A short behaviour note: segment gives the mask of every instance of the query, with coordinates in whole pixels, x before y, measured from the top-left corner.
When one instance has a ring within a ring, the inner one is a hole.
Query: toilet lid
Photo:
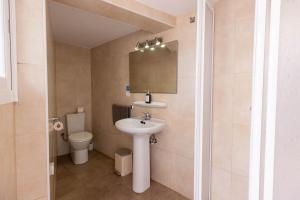
[[[73,133],[69,135],[69,140],[76,142],[79,142],[91,140],[93,136],[92,135],[91,133],[87,132],[76,132],[78,133]]]

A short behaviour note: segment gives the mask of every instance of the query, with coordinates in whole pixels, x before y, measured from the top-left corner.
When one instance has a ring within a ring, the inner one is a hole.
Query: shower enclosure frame
[[[278,64],[279,36],[281,5],[281,0],[255,0],[255,16],[253,58],[252,90],[251,123],[250,154],[249,179],[248,200],[273,200],[274,161],[275,145],[276,111],[277,84]],[[207,200],[202,198],[203,193],[202,189],[204,184],[210,184],[211,180],[208,182],[203,182],[203,139],[203,123],[204,113],[203,109],[204,91],[204,79],[205,27],[205,14],[206,4],[214,3],[209,0],[197,0],[197,50],[196,58],[195,107],[195,135],[194,158],[194,200]]]
[[[205,64],[204,60],[205,56],[205,33],[206,7],[209,7],[214,15],[213,4],[212,0],[197,0],[197,36],[196,59],[196,69],[195,92],[195,120],[194,153],[194,200],[202,200],[204,194],[203,189],[205,183],[210,190],[211,178],[211,171],[209,175],[209,180],[204,183],[203,180],[203,167],[204,159],[203,152],[207,150],[209,153],[210,161],[209,165],[211,170],[211,141],[208,149],[204,150],[203,145],[203,129],[204,107],[204,74]],[[210,191],[208,195],[210,200]],[[213,20],[213,26],[214,24],[214,18]],[[211,132],[209,137],[211,138]],[[212,64],[213,67],[213,61]]]

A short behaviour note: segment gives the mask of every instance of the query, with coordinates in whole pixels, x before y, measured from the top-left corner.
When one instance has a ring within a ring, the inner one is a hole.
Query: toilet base
[[[71,153],[72,160],[74,164],[82,164],[87,162],[88,160],[88,149],[85,149],[81,150],[73,150],[72,155]]]

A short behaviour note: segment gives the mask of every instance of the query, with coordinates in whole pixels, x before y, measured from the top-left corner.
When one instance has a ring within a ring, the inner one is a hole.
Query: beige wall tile
[[[14,104],[0,105],[0,133],[1,137],[0,144],[0,157],[1,161],[0,170],[0,199],[5,200],[12,200],[16,199],[16,174],[15,147],[14,114]]]
[[[28,134],[31,132],[37,132],[41,134],[45,134],[46,120],[46,114],[45,116],[46,108],[45,109],[46,101],[46,94],[45,87],[46,89],[45,76],[45,69],[43,65],[25,64],[18,64],[18,102],[16,105],[15,110],[16,114],[15,118],[16,122],[16,135]]]
[[[46,130],[46,101],[47,91],[46,82],[47,78],[46,53],[46,22],[44,10],[45,0],[24,0],[20,1],[16,1],[17,21],[17,37],[18,87],[19,99],[15,106],[15,119],[16,141],[16,161],[17,183],[17,199],[36,199],[47,195],[47,152],[46,137],[48,137]]]
[[[214,75],[214,79],[213,100],[213,123],[231,124],[232,123],[233,115],[232,111],[233,107],[233,102],[234,82],[234,77],[231,75]]]
[[[234,125],[233,132],[232,153],[232,172],[239,175],[248,176],[249,172],[249,168],[250,142],[250,126],[240,125]]]
[[[235,55],[236,59],[234,60],[235,62],[235,73],[251,73],[252,71],[253,48],[254,36],[253,31],[254,33],[254,19],[252,18],[245,18],[247,19],[236,20],[236,24],[235,29],[236,29],[235,36]]]
[[[45,70],[41,69],[42,65],[20,64],[18,65],[19,73],[19,82],[18,80],[19,88],[19,102],[15,105],[16,135],[16,144],[17,190],[18,199],[34,199],[47,194],[47,160],[46,147],[47,149],[46,140],[46,89],[45,80],[46,74]],[[36,79],[37,76],[41,79]]]
[[[233,99],[233,123],[238,124],[250,125],[251,119],[250,120],[251,115],[250,110],[251,110],[252,86],[252,74],[248,73],[249,74],[239,74],[234,76]]]
[[[231,197],[231,171],[228,171],[220,168],[214,167],[212,169],[212,183],[211,187],[212,199],[217,200],[232,200]]]
[[[151,146],[151,157],[152,161],[151,168],[153,179],[165,185],[190,198],[193,196],[193,157],[194,135],[194,124],[195,90],[194,86],[195,78],[195,55],[196,33],[196,24],[190,24],[188,18],[191,14],[177,18],[177,27],[168,31],[155,35],[141,31],[132,34],[92,49],[92,82],[93,132],[95,135],[95,149],[113,158],[115,150],[120,147],[127,147],[132,148],[132,139],[117,131],[112,122],[112,104],[116,103],[120,104],[131,105],[133,101],[144,99],[144,94],[133,94],[129,97],[125,97],[125,87],[129,82],[129,66],[128,53],[134,50],[137,41],[141,41],[158,36],[163,37],[165,42],[176,40],[179,42],[178,61],[178,94],[153,94],[153,100],[167,102],[168,106],[166,109],[149,109],[133,108],[133,116],[140,116],[143,112],[147,111],[152,113],[154,117],[165,119],[167,124],[165,129],[161,133],[157,134],[158,144]],[[178,173],[179,178],[174,179],[174,173]]]
[[[193,159],[186,158],[182,156],[175,154],[173,154],[173,179],[172,183],[173,187],[172,188],[176,191],[180,191],[182,194],[190,199],[193,199],[193,183],[194,177],[193,168],[194,164],[193,163]]]
[[[47,194],[47,168],[46,163],[47,165],[46,144],[46,139],[44,135],[37,133],[29,133],[25,135],[20,135],[16,137],[16,152],[17,160],[16,164],[17,168],[17,184],[18,188],[17,191],[18,195],[18,199],[25,199],[23,200],[32,199],[36,199]]]
[[[46,70],[45,65],[39,64],[18,64],[17,68],[18,72],[18,93],[19,101],[23,103],[32,103],[34,100],[35,104],[44,104],[46,99],[45,96],[46,91],[43,89],[46,87],[45,76]]]
[[[249,185],[248,181],[248,177],[246,176],[241,176],[233,174],[232,173],[231,180],[232,184],[231,189],[231,199],[238,200],[247,200],[248,198],[248,185]]]
[[[85,110],[86,116],[86,130],[91,131],[92,127],[91,104],[91,53],[89,49],[82,48],[56,42],[55,46],[56,80],[56,111],[58,116],[65,120],[65,115],[67,114],[76,112],[78,106],[83,106]],[[60,135],[61,131],[57,136],[57,141],[58,155],[63,155],[69,153],[69,146],[67,142],[63,141]]]
[[[214,167],[221,168],[228,171],[231,171],[232,159],[232,148],[233,128],[232,124],[225,124],[221,123],[219,124],[215,124],[213,128],[212,149],[212,164]]]
[[[219,27],[216,24],[215,28],[214,47],[214,73],[224,75],[224,74],[229,75],[230,75],[234,72],[235,54],[235,29],[234,25],[228,24],[230,25],[223,25]]]
[[[254,20],[255,3],[255,1],[251,0],[245,0],[241,1],[237,0],[234,0],[234,11],[235,17],[238,21],[240,19],[253,18]]]
[[[186,119],[183,117],[178,117],[173,119],[172,120],[169,131],[171,135],[166,138],[166,140],[170,140],[171,136],[173,139],[169,142],[172,142],[172,150],[175,154],[183,156],[190,159],[193,159],[194,153],[194,135],[189,134],[194,131],[194,119]],[[167,151],[169,149],[165,147],[164,147]],[[164,133],[160,134],[163,135]],[[180,126],[177,125],[180,124]],[[164,143],[161,144],[164,145]]]
[[[254,19],[254,11],[255,0],[245,0],[241,1],[235,0],[222,0],[215,4],[215,25],[214,58],[214,73],[213,106],[213,125],[212,158],[213,171],[212,196],[212,200],[241,199],[247,199],[247,189],[248,183],[250,136],[251,96],[252,70]],[[241,179],[238,175],[243,175]]]
[[[170,174],[170,171],[173,171],[174,167],[174,165],[171,152],[166,151],[159,148],[157,148],[152,145],[151,148],[151,159],[151,178],[165,185],[167,185],[171,186],[173,182],[173,175]]]
[[[43,64],[46,57],[45,51],[42,50],[45,49],[45,43],[44,32],[41,30],[44,28],[45,20],[42,14],[43,11],[44,1],[29,0],[16,1],[16,9],[17,21],[16,19],[17,27],[17,49],[18,63]]]
[[[211,197],[215,200],[244,200],[248,199],[248,177],[233,174],[229,171],[225,171],[221,169],[219,169],[213,168],[212,189]]]
[[[117,139],[115,135],[111,133],[105,132],[101,132],[103,133],[97,134],[97,140],[95,140],[96,146],[95,145],[96,149],[97,150],[112,158],[114,158],[114,152],[115,152],[117,148],[116,145],[116,141]],[[94,131],[93,133],[95,133]]]
[[[234,0],[228,0],[224,1],[224,0],[222,1],[218,1],[215,5],[214,9],[215,13],[215,28],[217,29],[225,25],[230,25],[234,24],[235,16],[235,6],[234,4],[238,1]]]

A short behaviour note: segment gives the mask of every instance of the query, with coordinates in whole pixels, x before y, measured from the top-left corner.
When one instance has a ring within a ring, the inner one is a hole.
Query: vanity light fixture
[[[163,48],[166,47],[166,44],[163,43],[163,39],[160,37],[155,37],[155,38],[151,40],[147,40],[143,42],[138,42],[135,47],[135,51],[138,51],[143,52],[148,49],[151,51],[153,51],[157,48],[159,47]]]

